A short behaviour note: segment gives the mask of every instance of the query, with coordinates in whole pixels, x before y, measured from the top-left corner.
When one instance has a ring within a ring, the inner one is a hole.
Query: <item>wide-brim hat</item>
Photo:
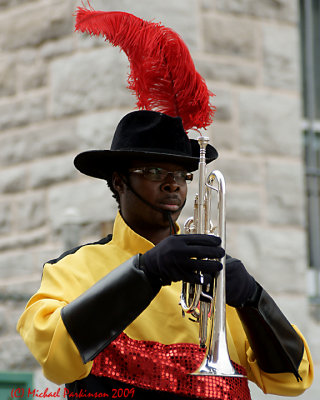
[[[183,127],[182,121],[180,117],[172,117],[156,111],[139,110],[130,113],[123,117],[116,128],[110,150],[94,150],[82,152],[75,157],[74,163],[76,168],[81,172],[92,177],[104,179],[114,171],[125,168],[132,160],[151,161],[157,162],[161,161],[177,163],[191,172],[198,168],[200,150],[197,140],[189,139]],[[206,162],[208,163],[216,159],[219,156],[216,150],[212,145],[207,145],[206,152]]]

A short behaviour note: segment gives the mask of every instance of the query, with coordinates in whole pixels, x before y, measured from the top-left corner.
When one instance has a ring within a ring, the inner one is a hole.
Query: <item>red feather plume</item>
[[[137,98],[137,107],[141,109],[158,111],[173,116],[180,116],[185,130],[205,128],[212,123],[215,108],[210,104],[209,99],[212,94],[208,89],[204,80],[196,70],[188,48],[178,34],[171,29],[164,26],[159,23],[149,22],[125,12],[113,12],[95,11],[90,5],[90,10],[83,7],[77,7],[76,20],[75,30],[94,35],[101,35],[114,46],[119,46],[126,54],[130,63],[130,73],[128,79],[128,88],[134,92]]]

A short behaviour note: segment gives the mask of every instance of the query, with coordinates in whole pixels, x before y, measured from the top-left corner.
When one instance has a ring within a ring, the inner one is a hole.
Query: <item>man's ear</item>
[[[114,172],[112,176],[112,183],[113,187],[119,194],[124,192],[124,185],[123,179],[118,172]]]

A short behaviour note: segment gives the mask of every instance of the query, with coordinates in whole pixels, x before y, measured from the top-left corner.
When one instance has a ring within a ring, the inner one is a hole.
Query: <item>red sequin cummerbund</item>
[[[251,400],[247,379],[243,378],[216,377],[206,376],[194,376],[189,374],[200,366],[206,353],[197,344],[184,344],[186,343],[166,345],[155,342],[133,340],[123,333],[95,358],[91,372],[94,376],[107,377],[113,379],[145,389],[162,391],[194,398],[217,400]],[[236,370],[240,373],[246,375],[243,367],[233,363]]]

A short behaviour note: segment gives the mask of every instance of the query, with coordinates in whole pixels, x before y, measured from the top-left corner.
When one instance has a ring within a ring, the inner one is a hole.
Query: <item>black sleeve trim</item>
[[[152,287],[144,272],[139,267],[139,255],[136,255],[124,263],[108,274],[77,298],[62,309],[61,314],[62,318],[67,330],[77,347],[84,362],[85,363],[93,359],[111,342],[147,307],[159,291]]]
[[[299,366],[303,357],[304,347],[303,341],[283,314],[269,294],[259,285],[259,297],[251,304],[238,308],[237,311],[251,346],[255,354],[258,363],[261,369],[268,373],[277,373],[290,372],[294,374],[298,381],[302,379],[298,372]]]

